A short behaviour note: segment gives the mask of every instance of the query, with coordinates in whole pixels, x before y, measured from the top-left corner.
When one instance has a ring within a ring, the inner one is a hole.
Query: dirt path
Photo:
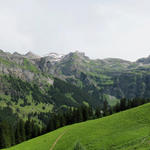
[[[53,150],[55,146],[57,143],[66,132],[65,130],[55,141],[50,149],[51,150]]]

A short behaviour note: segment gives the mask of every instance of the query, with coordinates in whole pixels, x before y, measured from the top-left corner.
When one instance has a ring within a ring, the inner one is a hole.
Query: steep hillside
[[[147,58],[140,59],[135,62],[131,62],[119,59],[115,59],[111,58],[100,60],[101,59],[93,60],[89,58],[83,53],[78,52],[74,52],[64,56],[58,61],[54,61],[49,57],[44,57],[40,59],[39,58],[35,64],[37,65],[37,66],[41,71],[46,73],[68,81],[76,85],[85,89],[89,92],[95,94],[95,90],[96,92],[98,97],[102,99],[106,99],[109,101],[108,97],[114,97],[117,99],[124,98],[122,97],[131,98],[139,97],[143,98],[147,98],[150,96],[149,89],[150,63],[148,63],[149,57]]]
[[[29,141],[23,143],[8,149],[9,150],[45,150],[50,150],[50,149],[54,143],[56,144],[53,149],[54,150],[73,150],[73,147],[77,140],[78,141],[87,149],[85,150],[134,150],[132,149],[141,150],[149,150],[150,144],[149,142],[150,138],[150,116],[149,118],[150,110],[150,104],[146,104],[139,107],[122,112],[106,117],[99,119],[89,121],[68,126],[64,127],[52,132]]]
[[[25,120],[29,118],[35,120],[38,125],[46,124],[47,123],[50,112],[54,112],[62,110],[65,110],[72,107],[77,107],[81,105],[84,105],[85,103],[94,107],[102,105],[103,101],[86,92],[86,91],[67,82],[55,78],[53,84],[54,85],[48,84],[44,84],[33,82],[28,82],[20,79],[13,76],[0,75],[0,120],[6,120],[14,124],[17,120],[17,118],[22,118]]]

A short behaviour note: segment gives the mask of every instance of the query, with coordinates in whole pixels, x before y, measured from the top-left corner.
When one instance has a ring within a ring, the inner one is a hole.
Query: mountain
[[[3,52],[4,51],[0,51],[0,72],[1,74],[14,75],[22,79],[29,81],[33,80],[40,79],[42,75],[42,73],[40,71],[35,65],[34,61],[30,60],[24,56],[20,54],[16,53],[12,54]],[[27,55],[26,56],[26,57],[30,55],[29,54]],[[43,80],[44,78],[44,77],[42,78]],[[45,80],[47,80],[46,78]]]
[[[122,98],[132,99],[135,98],[150,98],[150,64],[148,61],[149,57],[132,62],[120,59],[111,58],[105,59],[98,59],[94,60],[89,58],[83,53],[76,51],[77,52],[72,52],[66,55],[60,55],[55,53],[51,53],[43,57],[40,57],[30,52],[24,55],[17,53],[11,54],[0,50],[0,109],[1,113],[6,115],[0,115],[0,119],[2,120],[6,118],[12,122],[18,118],[22,118],[27,119],[28,117],[35,120],[41,126],[46,123],[47,114],[50,112],[54,112],[69,109],[73,107],[77,107],[80,105],[91,105],[94,109],[97,107],[103,107],[103,104],[106,100],[110,106],[115,105]],[[4,113],[6,110],[13,111],[12,116]]]
[[[136,61],[138,63],[142,65],[149,65],[150,63],[150,56],[149,56],[145,58],[141,58]]]
[[[37,59],[41,57],[37,55],[29,51],[29,52],[24,55],[24,57],[28,58],[29,59]]]
[[[102,93],[101,94],[96,96],[100,98],[105,97],[106,99],[109,97],[115,97],[118,99],[125,97],[129,98],[140,97],[149,97],[150,95],[149,90],[148,92],[149,86],[149,77],[150,63],[145,64],[145,62],[139,62],[139,60],[135,62],[126,61],[126,60],[110,58],[101,60],[100,59],[94,60],[93,60],[89,58],[83,53],[77,52],[73,52],[75,53],[70,53],[64,56],[60,61],[53,63],[49,59],[44,57],[38,60],[36,64],[39,69],[43,72],[45,72],[59,78],[63,80],[69,81],[69,82],[85,89],[88,91],[93,93],[98,90],[97,94],[98,93]]]
[[[8,149],[9,150],[38,150],[36,149],[43,150],[48,150],[54,147],[54,150],[73,150],[74,145],[78,140],[86,149],[87,150],[134,150],[132,149],[141,150],[148,150],[150,146],[149,139],[150,123],[150,119],[149,115],[150,111],[150,104],[145,104],[145,105],[125,111],[106,117],[100,119],[92,120],[64,127],[56,130],[47,134],[28,141]]]

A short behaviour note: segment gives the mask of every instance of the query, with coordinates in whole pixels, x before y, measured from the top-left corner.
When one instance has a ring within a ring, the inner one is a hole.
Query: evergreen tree
[[[121,111],[126,109],[126,99],[124,98],[120,100],[120,109]]]
[[[92,119],[94,115],[93,113],[93,109],[90,105],[88,109],[89,119]]]
[[[88,120],[89,116],[88,112],[88,108],[85,106],[83,106],[81,107],[83,116],[83,121],[84,121]]]
[[[76,123],[78,122],[77,117],[77,109],[74,108],[72,114],[73,122]],[[65,116],[64,115],[64,117],[65,117]]]
[[[20,120],[19,123],[19,127],[20,133],[21,139],[20,137],[21,141],[22,142],[26,140],[25,129],[25,124],[23,120]]]
[[[32,129],[32,138],[37,137],[38,136],[40,131],[39,132],[39,127],[36,125],[34,125]]]
[[[32,135],[32,125],[30,120],[27,120],[25,124],[25,132],[27,141],[29,139],[31,139]]]
[[[95,114],[96,118],[102,117],[101,116],[100,108],[98,106],[95,111]]]
[[[21,139],[20,128],[20,124],[18,122],[16,126],[15,136],[15,140],[16,144],[17,144],[21,143]]]
[[[77,122],[82,122],[83,120],[83,116],[81,107],[80,106],[77,110],[76,116],[77,120],[76,118]]]
[[[5,135],[4,129],[2,125],[0,125],[0,148],[6,148],[8,146],[7,142],[6,133]]]
[[[113,108],[111,107],[109,107],[108,111],[110,116],[111,115],[115,112],[113,112]]]
[[[117,103],[113,108],[113,112],[120,112],[120,103]]]
[[[108,102],[105,100],[103,104],[103,115],[105,116],[109,115],[108,109],[109,107],[108,106]]]
[[[54,128],[55,129],[56,129],[60,127],[60,120],[59,120],[57,115],[56,114],[53,116]]]
[[[48,124],[47,125],[47,132],[53,131],[55,129],[54,126],[54,119],[53,121],[52,116],[49,120]]]
[[[66,123],[65,118],[63,114],[61,116],[59,113],[60,126],[62,127],[66,125]]]
[[[15,145],[16,144],[15,141],[15,132],[13,127],[11,125],[10,127],[10,135],[11,141],[11,145]]]
[[[7,122],[4,122],[0,123],[0,148],[4,148],[9,147],[12,145],[11,140],[12,142],[11,137],[10,127],[9,124]]]

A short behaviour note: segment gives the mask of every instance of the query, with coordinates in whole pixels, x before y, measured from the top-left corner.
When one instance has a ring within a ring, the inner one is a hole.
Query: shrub
[[[76,143],[73,150],[87,150],[79,143],[81,142],[76,142]]]

